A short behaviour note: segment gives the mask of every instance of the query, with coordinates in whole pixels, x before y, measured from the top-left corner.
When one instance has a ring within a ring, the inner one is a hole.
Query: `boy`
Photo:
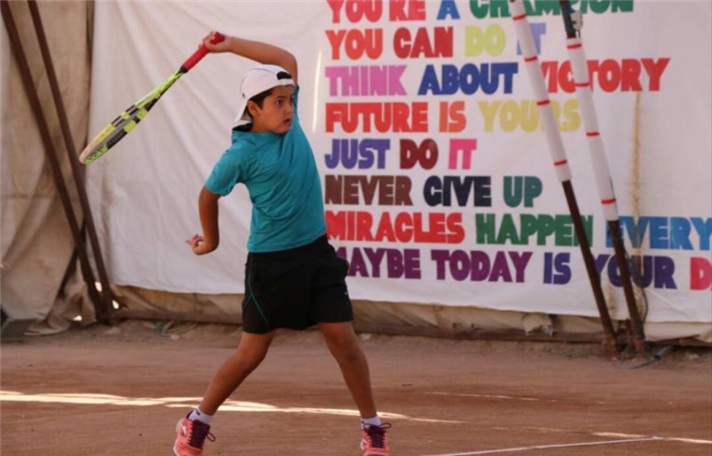
[[[346,261],[338,257],[327,239],[321,183],[311,148],[300,126],[297,110],[299,96],[296,59],[289,53],[279,47],[229,36],[220,44],[211,44],[214,31],[203,40],[210,53],[230,52],[262,63],[248,72],[241,82],[242,101],[232,134],[232,145],[216,164],[199,197],[199,210],[203,236],[197,235],[186,241],[197,255],[208,254],[219,245],[218,200],[229,193],[237,182],[247,186],[253,206],[245,278],[245,296],[243,302],[243,334],[237,350],[217,371],[200,406],[178,422],[173,452],[177,456],[201,456],[206,438],[213,439],[209,431],[213,415],[228,397],[263,360],[278,328],[304,329],[318,323],[330,351],[337,361],[362,418],[361,431],[362,456],[390,456],[385,433],[389,425],[380,422],[373,399],[368,365],[352,326],[353,315],[345,281],[348,268]]]

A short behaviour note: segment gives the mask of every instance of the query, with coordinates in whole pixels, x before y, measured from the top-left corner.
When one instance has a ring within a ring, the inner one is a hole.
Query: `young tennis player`
[[[385,433],[389,425],[381,422],[374,403],[368,365],[352,326],[353,314],[345,280],[349,263],[337,256],[327,239],[321,183],[312,150],[299,122],[299,87],[297,83],[297,62],[289,52],[275,46],[228,36],[223,43],[211,44],[214,31],[202,41],[212,53],[229,52],[262,63],[247,72],[241,83],[242,100],[232,133],[232,143],[214,167],[199,197],[199,210],[203,236],[197,235],[186,241],[197,255],[209,254],[219,246],[218,201],[240,183],[246,184],[253,205],[245,277],[245,292],[242,304],[243,334],[236,352],[218,369],[200,405],[178,422],[173,452],[177,456],[202,456],[205,439],[213,439],[209,431],[213,416],[221,405],[263,360],[278,328],[303,329],[318,324],[330,351],[338,363],[361,416],[361,440],[362,456],[390,456]]]

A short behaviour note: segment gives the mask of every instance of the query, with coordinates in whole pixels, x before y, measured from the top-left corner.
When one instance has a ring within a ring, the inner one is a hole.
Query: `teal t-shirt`
[[[320,179],[311,147],[301,127],[297,113],[299,89],[295,88],[294,117],[291,129],[286,134],[264,133],[254,133],[237,130],[232,131],[232,144],[223,154],[213,169],[205,185],[210,192],[223,196],[228,195],[237,183],[245,183],[253,205],[250,234],[247,246],[250,252],[271,252],[294,248],[309,244],[326,233],[323,199]]]

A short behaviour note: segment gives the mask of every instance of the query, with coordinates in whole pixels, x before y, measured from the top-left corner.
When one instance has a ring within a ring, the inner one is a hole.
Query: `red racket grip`
[[[193,67],[208,54],[208,50],[204,44],[201,44],[198,50],[185,61],[181,67],[185,72],[189,71]],[[225,40],[225,36],[216,31],[216,33],[210,43],[217,44]]]

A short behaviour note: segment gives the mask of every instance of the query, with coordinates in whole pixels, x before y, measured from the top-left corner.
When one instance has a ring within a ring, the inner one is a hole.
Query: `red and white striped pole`
[[[618,209],[605,148],[599,128],[588,67],[580,31],[582,24],[582,17],[579,13],[575,13],[568,0],[560,0],[561,11],[567,36],[567,47],[575,85],[580,107],[596,181],[604,215],[607,221],[615,252],[634,335],[634,343],[638,351],[642,350],[645,337],[643,323],[639,313],[632,284],[629,264],[627,260],[621,235]]]
[[[606,221],[619,221],[616,198],[614,193],[609,166],[606,155],[604,144],[599,129],[597,116],[592,94],[589,72],[581,37],[568,37],[567,42],[567,47],[583,122],[585,129],[598,190]]]
[[[559,129],[556,123],[550,100],[540,66],[536,49],[522,0],[509,0],[510,13],[513,20],[531,85],[533,89],[550,152],[551,159],[556,171],[557,177],[561,181],[572,218],[591,286],[600,315],[608,349],[613,353],[617,353],[617,349],[613,326],[601,285],[600,280],[584,227],[571,181],[572,175]]]
[[[571,181],[572,175],[562,140],[559,132],[541,71],[536,49],[523,4],[520,0],[510,0],[510,11],[516,30],[530,82],[532,86],[548,143],[553,164],[555,167],[558,179],[562,182]]]

